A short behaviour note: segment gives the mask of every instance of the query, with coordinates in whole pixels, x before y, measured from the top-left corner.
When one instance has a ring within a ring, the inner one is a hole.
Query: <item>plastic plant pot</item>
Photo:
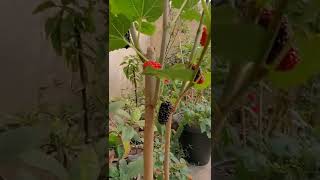
[[[186,156],[185,158],[187,162],[193,165],[200,166],[206,165],[209,162],[211,154],[211,139],[209,138],[208,137],[206,133],[201,133],[201,131],[199,127],[186,125],[179,139],[181,145]]]

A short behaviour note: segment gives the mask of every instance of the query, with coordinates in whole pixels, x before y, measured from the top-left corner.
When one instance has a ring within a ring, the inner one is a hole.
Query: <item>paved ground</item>
[[[211,180],[211,160],[210,160],[207,165],[203,166],[189,166],[189,168],[191,172],[193,179],[194,180]]]

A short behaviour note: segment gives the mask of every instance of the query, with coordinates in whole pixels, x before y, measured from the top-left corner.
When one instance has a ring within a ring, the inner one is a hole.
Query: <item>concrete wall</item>
[[[45,39],[44,30],[44,25],[45,15],[32,15],[33,9],[43,0],[30,0],[26,1],[16,0],[1,0],[0,3],[0,60],[0,93],[0,112],[17,112],[29,110],[33,107],[37,105],[39,88],[46,89],[47,93],[46,98],[53,103],[58,102],[64,103],[78,99],[73,94],[69,87],[69,83],[71,75],[65,67],[62,58],[56,56],[48,41]],[[60,84],[58,88],[54,86]]]
[[[128,94],[128,93],[132,92],[133,88],[132,84],[127,79],[124,74],[121,66],[120,65],[123,61],[125,56],[136,55],[135,51],[131,48],[125,49],[124,47],[123,49],[119,49],[111,52],[109,52],[109,99],[116,98],[114,97],[119,97],[122,95]],[[140,39],[141,48],[143,52],[147,52],[146,51],[147,48],[150,43],[150,37],[142,35]]]

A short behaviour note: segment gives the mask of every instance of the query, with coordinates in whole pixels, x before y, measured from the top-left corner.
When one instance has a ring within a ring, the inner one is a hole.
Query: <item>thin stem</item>
[[[173,37],[174,31],[177,24],[175,24],[174,27],[173,27],[168,40],[168,45],[166,47],[165,54],[164,58],[166,59],[168,54],[168,50],[171,45],[172,44],[173,44],[175,37]],[[171,18],[171,14],[169,13],[170,18]],[[171,10],[170,12],[172,12]]]
[[[173,109],[171,113],[170,114],[168,121],[166,125],[165,144],[164,165],[164,180],[169,180],[170,176],[170,171],[169,173],[170,165],[170,145],[171,131],[172,117],[173,115],[176,111],[180,102],[184,96],[193,85],[193,83],[190,83],[186,86],[187,82],[184,82],[181,92],[173,107]],[[160,63],[163,64],[164,58],[163,60],[164,56],[165,52],[164,53],[165,48],[166,36],[167,32],[166,32],[168,27],[167,24],[168,12],[167,14],[168,8],[168,0],[164,0],[165,7],[163,19],[163,26],[164,30],[163,32],[161,49],[160,58]],[[205,53],[208,48],[211,36],[211,32],[210,31],[208,38],[208,40],[204,48],[202,53]],[[159,84],[160,81],[158,79],[157,84],[156,91],[155,102],[154,100],[155,103],[158,98]],[[201,54],[200,59],[198,63],[198,65],[200,65],[205,54]],[[179,10],[182,11],[183,7]],[[176,23],[176,20],[174,20],[174,23]],[[185,0],[184,4],[184,6],[186,2]],[[199,26],[201,26],[201,22]],[[196,39],[197,41],[197,36]]]
[[[86,66],[84,61],[83,56],[81,52],[83,51],[82,40],[81,33],[76,27],[74,30],[75,34],[76,32],[77,41],[78,55],[77,53],[79,64],[79,69],[80,77],[82,85],[83,86],[81,91],[82,101],[82,107],[84,112],[83,115],[84,121],[83,123],[85,135],[85,143],[88,143],[90,135],[89,132],[89,124],[88,109],[87,105],[88,101],[87,89],[87,81],[88,76]]]
[[[270,31],[272,31],[272,28],[275,28],[273,36],[269,43],[269,44],[268,48],[260,62],[254,64],[254,66],[248,70],[248,74],[243,81],[239,84],[237,92],[236,90],[233,94],[227,95],[230,97],[228,102],[223,102],[223,113],[228,113],[233,107],[232,105],[245,93],[249,85],[253,82],[261,80],[266,74],[267,72],[265,68],[263,68],[264,65],[271,51],[277,35],[280,28],[281,23],[281,19],[283,11],[282,9],[286,7],[288,0],[281,0],[283,1],[279,2],[277,18],[270,27]],[[224,114],[221,119],[217,119],[217,122],[215,128],[216,129],[214,133],[216,137],[219,133],[220,134],[226,120],[224,117],[226,115]]]
[[[173,45],[175,41],[177,34],[178,36],[179,31],[176,31],[175,33],[175,31],[177,24],[178,23],[175,23],[172,29],[172,32],[170,34],[167,47],[166,46],[165,54],[164,58],[166,59],[168,54],[169,54],[169,48],[170,50]]]
[[[172,113],[171,111],[167,124],[166,122],[165,142],[165,146],[164,163],[164,180],[169,180],[170,174],[169,170],[170,168],[170,143],[171,133],[172,117],[173,115],[176,111],[178,107],[180,102],[184,96],[192,86],[190,84],[185,90],[181,92],[173,107]]]
[[[134,85],[135,91],[134,89],[135,93],[135,99],[136,107],[138,107],[138,102],[137,87],[137,81],[135,71],[135,69],[133,69],[133,73],[134,79],[133,78]]]
[[[188,0],[185,0],[179,10],[173,21],[170,23],[170,27],[172,24],[176,24],[176,22],[180,16]]]
[[[209,35],[208,33],[207,41],[204,48],[203,49],[198,62],[197,62],[195,71],[194,72],[193,79],[195,79],[198,72],[200,68],[200,66],[208,49],[209,45],[211,42],[211,32],[209,27]],[[198,79],[195,80],[196,82],[201,78],[199,75]]]
[[[140,58],[141,61],[143,62],[148,61],[148,58],[145,57],[140,51],[141,50],[139,50],[134,46],[136,45],[134,45],[126,40],[127,39],[122,39],[132,48],[133,48]]]
[[[198,62],[197,64],[198,68],[202,62],[207,51],[210,43],[211,43],[211,32],[209,27],[209,33],[207,39],[207,41],[204,48],[203,49]]]
[[[129,30],[131,37],[133,41],[133,44],[128,42],[124,37],[124,39],[127,44],[132,48],[135,50],[139,57],[142,62],[148,61],[148,60],[141,52],[140,44],[139,41],[139,37],[136,36],[136,31],[133,23]]]
[[[263,104],[263,85],[262,87],[261,83],[259,83],[259,108],[258,119],[259,135],[261,137],[259,137],[262,141],[262,130],[263,126],[262,122],[263,114],[263,106],[262,108]]]
[[[169,9],[169,0],[164,0],[163,3],[164,3],[163,22],[163,29],[162,36],[161,47],[159,63],[162,64],[162,69],[164,65],[164,63],[165,51],[166,47],[168,31],[168,27]],[[156,83],[155,96],[154,94],[153,104],[156,105],[160,95],[160,79],[157,79]]]
[[[138,43],[140,39],[140,35],[141,33],[142,32],[138,31],[138,38],[137,36]],[[139,30],[141,30],[142,22],[140,19],[139,24]]]
[[[211,21],[211,16],[209,12],[207,4],[205,0],[201,0],[201,5],[202,3],[203,10],[206,16],[209,20],[210,23]],[[207,1],[208,3],[208,0]]]
[[[204,12],[203,11],[200,19],[200,22],[198,27],[195,39],[193,43],[193,46],[190,54],[189,61],[189,62],[193,62],[191,61],[193,60],[195,51],[196,51],[197,45],[198,44],[201,32],[201,28],[203,23]]]
[[[179,35],[179,47],[181,55],[182,55],[183,51],[182,51],[181,38]],[[183,56],[181,58],[182,60],[183,65],[185,62]]]
[[[162,38],[161,45],[160,58],[159,60],[160,64],[163,64],[164,60],[165,51],[167,39],[168,29],[169,26],[168,25],[169,9],[169,0],[164,0],[164,5],[163,20],[163,24],[162,29],[163,27]]]
[[[138,49],[140,49],[139,38],[137,38],[136,31],[134,24],[133,22],[129,30],[131,39],[132,39],[133,45]]]

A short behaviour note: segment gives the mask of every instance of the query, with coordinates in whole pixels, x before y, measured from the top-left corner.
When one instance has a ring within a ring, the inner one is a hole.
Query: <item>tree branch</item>
[[[218,137],[223,127],[226,120],[225,115],[232,110],[233,106],[238,99],[244,94],[249,86],[253,82],[255,82],[261,80],[268,72],[268,71],[264,66],[267,59],[271,51],[281,25],[281,18],[283,13],[283,9],[287,6],[288,0],[283,0],[278,4],[276,16],[277,17],[275,21],[270,25],[269,30],[270,32],[274,32],[272,39],[269,41],[269,45],[268,48],[263,55],[263,56],[260,61],[255,63],[246,73],[247,75],[242,81],[239,85],[236,91],[235,91],[231,94],[226,95],[222,95],[222,97],[224,96],[228,96],[230,97],[228,101],[226,102],[222,102],[222,104],[220,108],[221,109],[223,114],[221,117],[221,119],[217,119],[216,125],[214,129],[213,135]],[[218,138],[214,139],[218,140]]]
[[[168,29],[169,25],[168,27],[169,8],[169,0],[165,0],[163,1],[164,5],[163,20],[163,24],[162,28],[163,28],[162,36],[161,47],[159,63],[162,65],[162,69],[164,65],[165,50],[166,48],[167,39]],[[157,79],[156,84],[155,95],[153,100],[153,104],[156,105],[160,95],[160,79]]]

